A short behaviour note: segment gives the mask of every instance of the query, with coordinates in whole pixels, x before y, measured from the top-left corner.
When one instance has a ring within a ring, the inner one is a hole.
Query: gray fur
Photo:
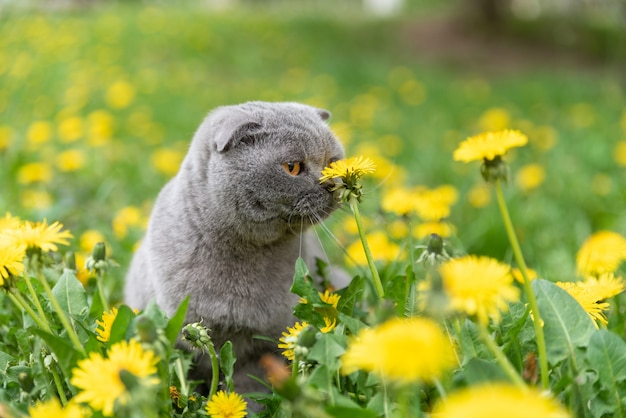
[[[337,199],[318,180],[321,171],[331,160],[343,158],[342,147],[325,123],[330,115],[327,111],[296,103],[249,102],[241,105],[220,107],[211,112],[198,129],[178,173],[161,191],[155,203],[146,235],[132,262],[126,280],[125,301],[130,307],[142,309],[152,299],[171,316],[187,294],[190,298],[186,322],[202,321],[210,330],[218,349],[225,340],[232,340],[237,356],[235,383],[240,393],[260,389],[245,374],[250,373],[262,377],[257,360],[262,352],[270,349],[265,342],[253,339],[253,334],[278,338],[285,327],[293,325],[292,309],[298,298],[289,292],[296,259],[302,253],[311,268],[312,258],[320,254],[314,240],[300,238],[303,230],[326,217],[337,205]],[[304,165],[303,172],[294,178],[285,171],[281,164],[301,160]],[[205,361],[199,361],[200,377],[211,376]]]

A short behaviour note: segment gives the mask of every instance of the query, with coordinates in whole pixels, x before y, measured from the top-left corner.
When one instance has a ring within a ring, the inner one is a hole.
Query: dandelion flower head
[[[110,311],[104,312],[101,320],[95,321],[98,326],[96,329],[97,339],[102,342],[108,342],[110,338],[111,329],[114,321],[117,316],[118,310],[115,306]]]
[[[66,245],[70,245],[68,240],[74,236],[67,230],[63,230],[63,225],[57,221],[49,226],[45,219],[41,222],[23,222],[19,228],[13,230],[11,233],[16,239],[28,248],[40,248],[42,252],[54,251],[58,250],[57,244]]]
[[[303,322],[298,322],[292,327],[287,327],[287,332],[283,332],[281,338],[279,338],[280,343],[278,344],[278,348],[283,349],[282,355],[292,362],[295,358],[295,349],[297,345],[298,338],[303,329],[307,327],[309,323]]]
[[[526,390],[506,384],[486,384],[467,388],[452,394],[445,400],[436,405],[432,415],[441,418],[499,418],[503,417],[514,418],[538,417],[545,418],[571,418],[570,414],[555,400],[535,390],[530,389]]]
[[[159,359],[155,356],[153,352],[144,350],[139,342],[134,339],[128,342],[122,341],[113,345],[110,349],[108,359],[98,353],[92,352],[89,357],[78,362],[77,367],[73,369],[71,384],[80,390],[75,398],[77,402],[87,403],[94,409],[102,412],[104,416],[113,416],[116,401],[125,404],[131,399],[120,377],[120,372],[125,371],[133,375],[147,385],[157,384],[158,379],[152,376],[157,372],[156,365]]]
[[[346,375],[359,370],[373,372],[384,378],[401,383],[409,383],[419,381],[431,381],[438,378],[447,370],[453,367],[455,359],[452,347],[448,339],[437,324],[432,320],[424,318],[412,318],[406,319],[394,318],[374,328],[363,329],[349,345],[347,350],[341,358],[342,365],[341,372]]]
[[[591,235],[582,245],[577,254],[576,260],[577,270],[579,274],[583,277],[611,272],[615,272],[619,266],[626,258],[626,238],[616,232],[610,231],[600,231]]]
[[[444,290],[449,299],[452,310],[465,313],[471,316],[476,316],[481,323],[487,324],[490,317],[497,321],[500,317],[500,312],[508,310],[508,302],[513,302],[519,300],[519,289],[513,285],[513,277],[509,266],[489,257],[468,255],[460,258],[453,259],[439,267]]]
[[[346,182],[350,179],[358,179],[364,175],[373,173],[375,170],[375,165],[371,159],[360,156],[332,162],[322,170],[320,180],[321,183],[336,178],[341,178]]]
[[[565,290],[579,303],[592,319],[606,325],[608,323],[605,313],[609,309],[610,305],[604,301],[624,291],[626,285],[623,279],[612,274],[605,274],[598,278],[590,277],[584,281],[574,282],[557,282],[556,285]]]
[[[64,408],[56,398],[52,398],[44,402],[39,402],[28,408],[30,418],[81,418],[85,415],[82,409],[77,403],[70,401]]]
[[[458,200],[458,191],[454,186],[448,185],[444,185],[434,189],[430,189],[423,187],[417,189],[416,196],[414,203],[417,215],[424,221],[438,221],[449,216],[451,211],[450,207]]]
[[[516,130],[510,130],[506,130],[487,132],[471,137],[462,142],[454,152],[453,157],[455,161],[467,162],[484,160],[491,161],[498,157],[504,156],[509,149],[526,145],[528,141],[527,136]]]
[[[209,416],[215,418],[242,418],[246,416],[247,412],[247,404],[239,394],[232,392],[228,394],[222,390],[215,393],[207,403],[206,408]]]

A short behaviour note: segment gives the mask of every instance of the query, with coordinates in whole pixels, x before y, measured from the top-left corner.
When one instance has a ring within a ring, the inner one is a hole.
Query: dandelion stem
[[[23,275],[24,279],[36,309],[39,315],[39,318],[43,321],[46,317],[40,302],[38,296],[35,291],[28,273],[27,273]],[[49,331],[49,328],[46,329]]]
[[[349,204],[354,215],[361,242],[363,247],[372,276],[377,294],[380,300],[384,297],[384,290],[382,285],[381,280],[373,260],[372,254],[366,239],[365,232],[363,227],[360,213],[358,207],[358,203],[352,199]]]
[[[19,293],[8,292],[7,294],[9,298],[18,308],[23,309],[27,312],[32,319],[36,322],[39,327],[46,331],[51,332],[48,324],[38,316],[22,297]]]
[[[81,353],[85,357],[87,356],[86,352],[79,340],[75,330],[70,324],[65,313],[60,306],[58,301],[52,292],[50,286],[45,278],[40,272],[37,276],[45,291],[48,297],[53,308],[57,314],[63,326],[67,332],[70,339],[75,349]]]
[[[498,204],[513,251],[518,266],[523,278],[524,287],[533,317],[533,324],[536,336],[540,365],[542,387],[547,390],[549,386],[549,379],[547,357],[547,353],[543,328],[543,324],[540,313],[534,293],[532,289],[527,267],[507,208],[506,202],[504,198],[501,181],[499,179],[495,182]]]
[[[480,323],[477,326],[481,337],[484,343],[494,356],[512,382],[521,388],[526,389],[527,387],[524,381],[519,374],[514,368],[510,362],[493,340],[484,325]]]
[[[178,356],[175,363],[175,372],[179,380],[182,394],[186,397],[190,396],[189,395],[189,383],[188,385],[186,374],[183,369],[182,359]]]
[[[212,340],[207,345],[211,361],[212,371],[212,377],[209,395],[207,399],[211,399],[216,392],[217,392],[219,380],[219,367],[217,354]]]
[[[63,388],[61,380],[58,373],[53,363],[50,368],[51,373],[52,373],[56,388],[62,405],[64,406],[66,405],[68,401]]]
[[[104,290],[104,282],[103,273],[101,269],[99,269],[97,274],[96,277],[97,286],[100,297],[104,310],[104,311],[108,311],[110,310],[109,306]]]

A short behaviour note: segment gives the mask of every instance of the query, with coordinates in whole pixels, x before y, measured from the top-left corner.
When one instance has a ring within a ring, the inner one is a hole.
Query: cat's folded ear
[[[216,109],[210,113],[208,120],[211,137],[215,147],[218,152],[226,151],[235,146],[247,137],[250,137],[262,127],[260,118],[247,112],[239,107],[233,106],[225,106]]]
[[[323,121],[327,121],[331,116],[331,113],[327,110],[319,108],[317,108],[315,109],[317,113],[321,118]]]

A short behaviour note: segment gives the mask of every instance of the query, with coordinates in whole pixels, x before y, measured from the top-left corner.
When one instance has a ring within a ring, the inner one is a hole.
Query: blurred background
[[[479,176],[479,164],[454,163],[451,153],[464,138],[484,131],[514,128],[528,134],[529,145],[507,155],[512,174],[506,194],[528,263],[544,277],[560,281],[574,278],[576,249],[591,232],[606,228],[626,234],[625,190],[626,144],[626,1],[616,0],[229,0],[145,1],[52,0],[0,0],[0,216],[8,212],[24,219],[60,221],[74,233],[73,248],[83,259],[97,241],[106,240],[112,257],[122,265],[112,273],[111,291],[119,297],[123,273],[142,234],[158,190],[175,174],[198,124],[213,107],[252,100],[299,101],[331,110],[331,126],[350,154],[374,158],[379,168],[368,184],[364,204],[372,233],[381,232],[376,246],[384,264],[401,258],[409,230],[398,227],[397,219],[380,209],[386,193],[392,189],[451,185],[458,194],[448,217],[455,249],[510,261],[511,256],[493,194]],[[327,223],[340,243],[329,239],[329,253],[340,253],[356,239],[347,213],[337,213]]]

